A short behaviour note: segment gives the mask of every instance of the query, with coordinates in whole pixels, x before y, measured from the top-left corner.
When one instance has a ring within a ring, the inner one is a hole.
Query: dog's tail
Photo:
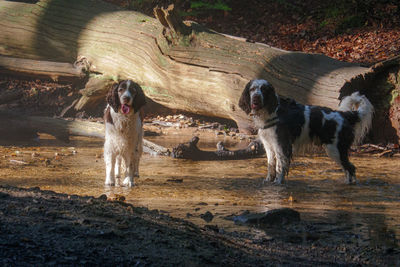
[[[359,120],[356,124],[354,130],[354,140],[353,144],[359,144],[363,139],[371,127],[373,114],[374,112],[374,108],[370,101],[366,97],[365,95],[360,95],[359,92],[355,92],[351,95],[343,98],[339,106],[339,111],[356,111],[358,114]]]

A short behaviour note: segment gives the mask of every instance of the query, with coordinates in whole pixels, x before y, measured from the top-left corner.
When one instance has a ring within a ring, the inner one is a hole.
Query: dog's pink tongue
[[[124,114],[128,114],[130,111],[130,107],[128,105],[124,104],[123,104],[121,108],[122,113]]]

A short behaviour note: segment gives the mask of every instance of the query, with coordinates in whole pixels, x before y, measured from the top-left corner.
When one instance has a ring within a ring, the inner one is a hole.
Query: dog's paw
[[[356,186],[358,183],[358,182],[355,175],[351,175],[347,170],[345,173],[345,183],[349,185],[355,184]]]
[[[273,184],[276,185],[281,185],[285,183],[285,179],[283,175],[277,175],[276,179],[273,181]]]
[[[266,178],[263,178],[262,181],[262,185],[265,185],[270,183],[271,181]]]
[[[282,185],[285,183],[282,181],[280,181],[276,179],[274,182],[271,183],[274,185]]]
[[[105,182],[105,186],[115,186],[115,182],[114,182],[107,180]]]
[[[271,182],[275,180],[275,175],[271,175],[269,172],[267,176],[263,181],[263,183],[266,183]]]
[[[129,176],[125,178],[123,182],[123,185],[128,187],[132,187],[134,186],[134,182],[133,177],[129,177]]]
[[[345,183],[349,185],[357,185],[359,184],[356,178],[354,177],[346,177],[345,179]]]

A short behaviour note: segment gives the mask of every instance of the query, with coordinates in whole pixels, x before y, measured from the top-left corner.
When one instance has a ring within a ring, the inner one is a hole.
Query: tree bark
[[[149,98],[169,108],[210,116],[233,119],[242,130],[251,127],[251,120],[238,106],[238,100],[243,89],[248,81],[255,78],[264,78],[271,82],[282,96],[291,97],[304,104],[311,104],[337,108],[340,97],[356,90],[364,90],[368,96],[370,83],[368,77],[375,77],[377,70],[350,63],[337,61],[324,55],[285,51],[264,44],[247,42],[245,39],[224,35],[205,28],[193,22],[181,22],[172,7],[155,9],[156,19],[100,1],[58,0],[43,0],[33,4],[0,0],[1,31],[0,36],[0,55],[10,57],[72,64],[84,61],[85,70],[91,73],[91,77],[111,80],[132,79],[140,84]],[[98,95],[91,97],[84,95],[74,108],[80,109],[97,105],[101,99]],[[99,88],[100,95],[107,91],[103,88]],[[393,68],[393,66],[383,66],[382,68]],[[87,87],[85,93],[92,92]]]
[[[21,98],[23,95],[23,94],[22,90],[19,90],[15,91],[7,92],[0,94],[0,105],[4,104],[9,103],[16,100]]]
[[[15,58],[3,56],[0,55],[0,73],[27,76],[37,78],[49,78],[55,81],[62,82],[74,82],[82,80],[86,76],[85,71],[82,67],[77,64],[65,63],[55,62],[40,60],[35,60],[19,58]]]

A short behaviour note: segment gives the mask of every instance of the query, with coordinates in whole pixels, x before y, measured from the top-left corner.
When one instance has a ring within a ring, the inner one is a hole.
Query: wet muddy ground
[[[359,185],[346,186],[341,169],[323,154],[295,156],[286,185],[281,186],[271,185],[262,185],[262,178],[266,175],[267,169],[264,158],[230,161],[210,161],[194,162],[144,154],[140,163],[140,176],[134,188],[104,186],[104,167],[102,155],[102,139],[74,137],[71,143],[64,144],[47,135],[41,135],[40,144],[0,146],[0,184],[24,188],[38,187],[42,190],[50,190],[68,195],[52,196],[64,201],[69,195],[90,196],[103,198],[105,194],[109,200],[122,200],[136,207],[143,207],[142,212],[154,222],[183,226],[185,234],[201,231],[200,242],[211,251],[236,251],[234,255],[199,254],[193,258],[183,256],[181,261],[165,261],[170,264],[190,262],[205,263],[212,258],[217,263],[235,263],[238,254],[243,259],[242,263],[260,265],[279,262],[283,263],[320,264],[382,264],[387,265],[400,264],[400,255],[398,244],[400,237],[400,157],[384,158],[352,155],[351,159],[357,168]],[[199,148],[213,149],[218,141],[224,141],[229,148],[247,146],[247,140],[218,134],[213,130],[187,130],[161,129],[162,135],[145,137],[151,141],[169,147],[188,140],[195,134],[200,135]],[[261,212],[284,207],[292,208],[300,213],[301,222],[286,225],[268,226],[241,225],[235,224],[232,218],[244,212]],[[2,189],[8,196],[1,198],[17,200],[19,194],[39,199],[43,208],[59,212],[71,209],[64,204],[58,207],[47,203],[42,191],[16,193],[17,189]],[[104,200],[101,208],[113,213],[111,221],[127,216],[124,205]],[[155,250],[145,250],[148,255],[143,259],[131,258],[140,263],[159,263],[165,260],[162,255],[151,257]],[[156,238],[163,239],[176,233],[169,229]],[[184,236],[178,236],[176,242],[193,243]],[[219,239],[214,246],[207,243],[212,235]],[[78,221],[84,212],[71,211]],[[78,202],[85,204],[87,200],[76,196]],[[72,261],[68,263],[79,263],[80,255]],[[121,261],[127,258],[120,253]],[[7,215],[7,208],[2,215]],[[0,246],[5,246],[7,239]],[[134,227],[130,221],[129,228]],[[177,249],[174,245],[171,250]]]

